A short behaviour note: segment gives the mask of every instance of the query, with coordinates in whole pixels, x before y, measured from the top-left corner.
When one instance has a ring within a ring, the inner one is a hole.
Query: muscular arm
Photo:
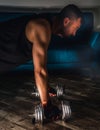
[[[50,28],[48,24],[46,22],[46,26],[45,24],[41,25],[39,23],[39,25],[35,30],[35,32],[34,30],[32,35],[32,32],[30,37],[32,42],[33,41],[32,53],[34,66],[34,73],[35,77],[36,85],[38,88],[38,89],[40,96],[42,104],[46,104],[49,98],[48,87],[49,86],[48,83],[48,75],[46,66],[47,60],[47,51],[50,40],[51,34]],[[33,34],[33,38],[32,36]]]
[[[47,47],[48,46],[44,45],[48,43],[42,43],[42,41],[36,40],[34,43],[32,51],[34,66],[34,72],[36,84],[37,85],[41,100],[42,104],[46,103],[49,97],[48,92],[48,75],[46,67],[47,57]]]

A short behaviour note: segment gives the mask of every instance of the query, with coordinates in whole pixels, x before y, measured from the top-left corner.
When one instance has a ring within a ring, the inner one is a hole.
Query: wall
[[[17,7],[21,7],[38,8],[36,7],[40,8],[44,8],[42,7],[47,8],[61,8],[68,4],[71,4],[72,3],[77,5],[82,8],[91,8],[95,7],[100,6],[100,0],[86,0],[86,3],[85,0],[0,0],[0,6],[4,6]]]

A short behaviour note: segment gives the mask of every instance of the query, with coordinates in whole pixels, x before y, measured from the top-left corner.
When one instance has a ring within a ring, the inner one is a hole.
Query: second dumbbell
[[[64,93],[63,87],[58,85],[54,88],[50,87],[52,88],[49,88],[49,95],[51,96],[56,95],[58,97],[62,96]],[[34,92],[30,93],[36,97],[39,97],[39,93],[36,87],[34,87]]]

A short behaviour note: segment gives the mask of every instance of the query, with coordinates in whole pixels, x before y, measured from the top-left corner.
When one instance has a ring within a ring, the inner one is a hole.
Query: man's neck
[[[52,19],[52,33],[61,37],[63,37],[62,33],[62,29],[60,24],[59,21],[56,16]]]

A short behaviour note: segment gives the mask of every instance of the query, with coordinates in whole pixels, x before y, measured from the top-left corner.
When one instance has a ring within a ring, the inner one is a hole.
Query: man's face
[[[63,33],[64,31],[64,37],[73,36],[75,36],[78,29],[80,28],[81,24],[81,18],[74,19],[76,18],[73,19],[65,18],[63,24],[64,28]]]

